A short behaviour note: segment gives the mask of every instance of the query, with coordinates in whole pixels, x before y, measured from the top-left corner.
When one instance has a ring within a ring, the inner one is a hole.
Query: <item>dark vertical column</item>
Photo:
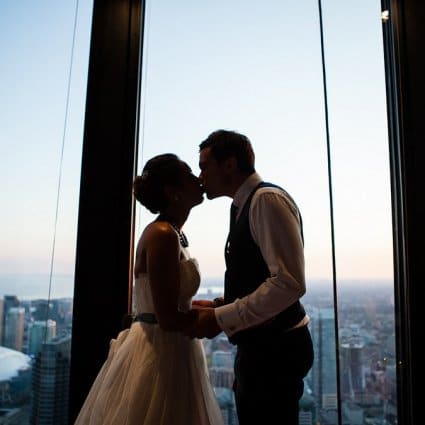
[[[94,0],[83,148],[77,242],[71,360],[70,403],[70,424],[74,421],[93,381],[107,355],[110,339],[120,331],[122,317],[128,310],[129,271],[132,234],[132,214],[133,210],[131,185],[135,171],[135,162],[137,147],[137,133],[142,34],[144,0]]]
[[[384,26],[384,44],[386,64],[391,170],[392,185],[396,296],[397,351],[399,363],[397,372],[399,381],[398,392],[398,423],[413,425],[423,421],[423,384],[425,380],[424,366],[425,352],[423,344],[424,330],[424,297],[425,275],[423,265],[425,261],[425,217],[424,196],[425,168],[425,134],[424,130],[425,110],[425,72],[424,59],[425,27],[423,23],[425,16],[425,3],[417,0],[382,0],[383,9],[389,9],[391,18]]]

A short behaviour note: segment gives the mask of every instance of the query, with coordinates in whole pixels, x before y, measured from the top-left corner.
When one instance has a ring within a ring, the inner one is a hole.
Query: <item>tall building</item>
[[[233,353],[229,351],[216,350],[212,352],[211,359],[211,365],[217,367],[233,368],[234,362],[234,355]]]
[[[340,367],[341,371],[341,389],[343,397],[355,400],[357,394],[361,393],[364,389],[364,381],[365,383],[363,368],[362,355],[364,347],[364,343],[359,340],[353,340],[340,345],[340,353],[341,363]]]
[[[48,300],[44,299],[37,299],[31,301],[31,306],[33,310],[32,315],[34,319],[34,320],[41,321],[45,320],[50,317],[51,317],[50,308],[51,310],[51,305]]]
[[[18,298],[14,295],[5,295],[3,299],[0,302],[0,345],[5,345],[4,342],[5,324],[7,311],[12,307],[18,307],[20,303]]]
[[[0,299],[0,345],[4,344],[3,343],[3,335],[4,317],[4,300],[2,299]]]
[[[10,307],[5,313],[3,343],[4,346],[13,349],[17,351],[22,351],[23,345],[24,336],[25,314],[25,309],[22,307]]]
[[[28,354],[35,355],[40,352],[43,342],[47,342],[56,336],[56,321],[50,320],[39,321],[35,321],[30,324],[29,331]]]
[[[238,425],[238,422],[236,410],[233,391],[228,388],[219,387],[221,388],[214,388],[217,399],[223,418],[224,425]]]
[[[69,373],[71,336],[61,338],[55,338],[48,342],[43,343],[40,351],[36,356],[33,368],[31,414],[30,421],[31,425],[68,425],[68,407]]]
[[[234,380],[234,373],[233,368],[231,368],[214,366],[209,369],[210,375],[210,380],[213,387],[217,388],[221,387],[224,388],[228,388],[232,389]]]
[[[317,401],[318,406],[318,410],[330,411],[336,411],[338,407],[337,398],[336,354],[335,345],[335,333],[334,312],[332,308],[319,308],[312,311],[311,315],[311,331],[315,353],[315,360],[311,371],[313,395]]]
[[[232,390],[234,379],[234,371],[233,367],[234,363],[234,355],[232,351],[220,350],[214,350],[211,355],[211,366],[209,370],[211,383],[214,388],[223,418],[224,422],[224,425],[238,425],[233,389]],[[219,340],[217,344],[221,345]]]
[[[234,379],[234,353],[227,351],[217,350],[212,352],[211,359],[210,376],[210,380],[213,386],[217,388],[221,387],[224,388],[232,388]]]

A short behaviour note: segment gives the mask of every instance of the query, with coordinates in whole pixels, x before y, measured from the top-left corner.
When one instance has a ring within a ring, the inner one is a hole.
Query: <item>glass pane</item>
[[[0,71],[0,124],[1,132],[0,155],[3,160],[0,175],[2,201],[0,235],[0,422],[15,424],[44,423],[67,424],[67,413],[74,265],[80,170],[92,7],[92,1],[60,2],[47,0],[39,2],[3,2],[0,9],[0,49],[2,53],[2,65]]]
[[[336,267],[337,271],[340,367],[339,372],[343,421],[352,424],[397,424],[397,416],[393,265],[391,209],[385,81],[380,1],[361,0],[354,3],[345,2],[323,1],[323,8],[328,91],[335,221]]]
[[[283,186],[295,198],[303,217],[305,241],[307,293],[303,300],[311,319],[311,328],[318,357],[306,380],[300,415],[303,424],[320,422],[320,407],[336,409],[336,359],[332,287],[332,265],[327,164],[319,27],[317,3],[312,1],[296,2],[267,1],[247,3],[243,1],[177,2],[147,1],[144,58],[142,84],[139,172],[148,159],[159,153],[175,152],[198,173],[198,144],[216,129],[223,128],[239,131],[250,138],[256,153],[256,168],[264,179]],[[224,259],[223,255],[228,226],[229,198],[220,198],[211,202],[206,200],[192,211],[184,229],[189,239],[191,254],[199,260],[202,282],[197,296],[211,299],[223,293]],[[227,423],[237,423],[232,391],[234,348],[223,333],[213,340],[203,339],[210,366],[210,376]],[[156,217],[142,207],[137,206],[136,241],[145,226]]]

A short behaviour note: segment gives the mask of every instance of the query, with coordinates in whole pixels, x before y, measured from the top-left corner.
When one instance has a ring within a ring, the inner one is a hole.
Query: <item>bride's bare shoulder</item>
[[[136,248],[135,271],[135,276],[146,271],[146,256],[148,252],[153,253],[157,253],[157,255],[164,255],[164,253],[168,253],[177,252],[179,244],[178,240],[178,236],[169,224],[165,222],[152,222],[145,228],[141,235]]]
[[[176,233],[173,229],[167,222],[161,221],[155,221],[147,225],[142,234],[141,239],[143,244],[175,242],[178,238]]]

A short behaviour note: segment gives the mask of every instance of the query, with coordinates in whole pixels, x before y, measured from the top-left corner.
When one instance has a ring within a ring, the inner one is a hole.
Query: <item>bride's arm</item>
[[[178,235],[167,224],[156,222],[151,225],[148,236],[146,240],[146,262],[148,275],[156,314],[159,325],[162,329],[169,331],[178,331],[184,329],[194,321],[196,316],[196,312],[183,313],[178,310],[178,300],[180,285],[180,249]]]

